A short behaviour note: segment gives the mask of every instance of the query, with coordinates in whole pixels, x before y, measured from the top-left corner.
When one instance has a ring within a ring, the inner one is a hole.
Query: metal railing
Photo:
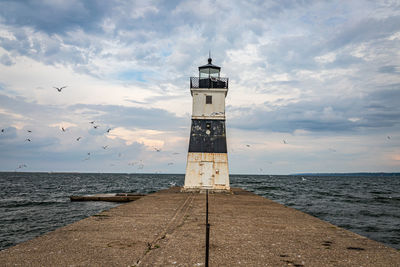
[[[204,78],[194,77],[190,77],[190,88],[217,88],[228,89],[228,83],[229,79],[220,77],[218,78]]]

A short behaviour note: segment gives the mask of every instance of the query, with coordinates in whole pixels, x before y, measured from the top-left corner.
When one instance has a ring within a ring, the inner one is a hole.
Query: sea
[[[400,249],[400,173],[390,174],[386,173],[360,174],[321,174],[279,175],[230,175],[231,187],[239,187],[287,206],[294,208],[351,231],[383,243],[393,248]],[[150,193],[173,186],[182,186],[184,182],[184,174],[178,174],[71,173],[38,173],[0,172],[0,251],[48,232],[111,208],[121,204],[105,202],[70,202],[70,195],[80,195],[102,193]]]

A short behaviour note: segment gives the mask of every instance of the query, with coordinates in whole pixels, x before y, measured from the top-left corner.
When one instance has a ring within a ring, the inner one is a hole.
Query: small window
[[[206,104],[212,104],[212,96],[206,96]]]

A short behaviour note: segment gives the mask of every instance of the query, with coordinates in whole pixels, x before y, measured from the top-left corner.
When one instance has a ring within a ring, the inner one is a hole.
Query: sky
[[[210,50],[214,65],[221,66],[221,77],[229,77],[229,91],[226,100],[226,119],[229,168],[231,174],[284,174],[318,172],[400,172],[400,1],[306,1],[273,0],[267,1],[150,1],[120,1],[36,0],[28,1],[0,0],[0,171],[109,172],[146,173],[185,173],[192,109],[189,78],[198,75],[198,66],[206,64]],[[65,87],[59,92],[53,87]]]

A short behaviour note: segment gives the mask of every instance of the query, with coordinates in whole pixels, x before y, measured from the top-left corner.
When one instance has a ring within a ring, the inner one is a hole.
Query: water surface
[[[69,196],[102,193],[151,193],[175,185],[182,186],[184,181],[184,174],[113,174],[69,173],[0,173],[0,249],[6,248],[79,220],[116,206],[120,204],[104,202],[70,202]],[[231,175],[231,186],[245,189],[283,204],[310,214],[326,221],[370,238],[384,243],[400,250],[400,181],[400,175],[342,175],[320,176],[311,175],[295,176],[253,175]]]

